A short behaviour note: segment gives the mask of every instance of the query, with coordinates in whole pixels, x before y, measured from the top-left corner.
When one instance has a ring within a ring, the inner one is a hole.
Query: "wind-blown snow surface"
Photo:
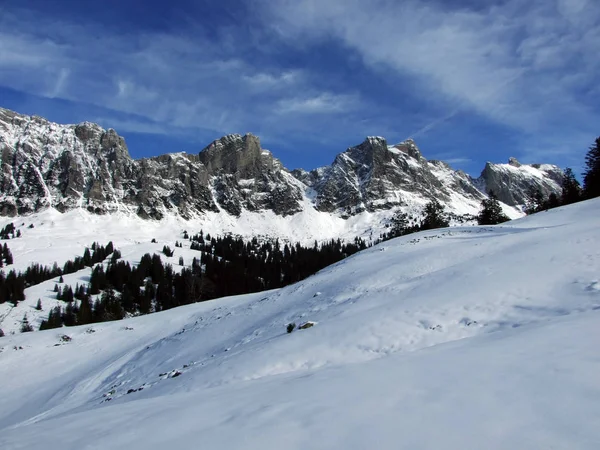
[[[456,228],[412,234],[363,251],[295,285],[276,291],[217,300],[123,321],[9,336],[0,339],[0,449],[144,449],[163,448],[410,449],[600,448],[600,201],[595,200],[554,210],[493,227]],[[313,328],[285,333],[286,323],[315,321]],[[60,343],[60,335],[67,333],[73,341]]]

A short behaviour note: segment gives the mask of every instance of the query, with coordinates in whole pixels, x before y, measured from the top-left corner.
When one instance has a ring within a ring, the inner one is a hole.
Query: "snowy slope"
[[[499,226],[454,228],[410,235],[361,252],[299,283],[280,290],[212,301],[118,322],[9,336],[0,339],[0,449],[161,448],[337,448],[352,449],[375,448],[598,448],[600,444],[600,360],[597,353],[600,340],[600,201],[594,200],[542,213]],[[315,327],[286,334],[284,326],[289,322],[315,321]],[[64,344],[59,337],[66,332],[73,340]]]

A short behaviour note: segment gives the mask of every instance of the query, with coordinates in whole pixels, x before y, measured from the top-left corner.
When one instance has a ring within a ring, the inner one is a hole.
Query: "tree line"
[[[19,301],[25,300],[25,295],[24,290],[29,287],[54,278],[67,274],[73,273],[86,267],[90,267],[97,263],[102,261],[114,251],[113,243],[109,242],[106,246],[102,246],[96,243],[92,244],[91,248],[86,248],[83,255],[67,261],[61,269],[56,263],[51,267],[41,265],[37,263],[33,263],[23,272],[17,272],[13,269],[6,274],[0,270],[0,304],[9,302],[16,306]]]
[[[199,251],[199,258],[194,257],[190,265],[177,272],[157,254],[145,254],[136,267],[121,259],[117,249],[106,264],[98,264],[94,266],[87,286],[77,285],[74,290],[71,286],[55,286],[56,298],[67,303],[66,307],[56,306],[50,311],[47,319],[42,322],[40,329],[48,329],[64,326],[81,325],[121,319],[128,315],[139,315],[166,310],[179,306],[231,295],[237,295],[282,287],[305,278],[319,270],[368,247],[362,239],[357,238],[351,243],[342,243],[340,239],[310,246],[280,244],[279,240],[260,242],[256,239],[245,241],[241,238],[232,236],[216,237],[205,236],[202,232],[191,237],[191,249]],[[173,256],[173,251],[167,245],[163,249],[164,255]]]

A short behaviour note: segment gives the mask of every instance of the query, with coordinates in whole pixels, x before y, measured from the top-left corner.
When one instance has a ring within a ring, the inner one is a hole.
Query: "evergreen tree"
[[[538,187],[530,186],[527,193],[528,198],[526,202],[524,212],[528,215],[542,211],[544,208],[544,203],[545,203],[542,191]]]
[[[76,310],[72,303],[68,303],[62,315],[62,322],[63,322],[65,326],[75,326],[77,323]]]
[[[21,333],[29,332],[33,331],[33,328],[29,322],[26,314],[25,314],[22,320],[20,330]]]
[[[391,229],[390,234],[397,236],[401,236],[406,234],[408,227],[409,229],[409,224],[408,215],[402,211],[398,211],[393,215],[391,222]]]
[[[571,168],[566,168],[563,173],[562,189],[561,204],[566,205],[574,203],[579,201],[581,197],[581,189],[580,185],[575,176]]]
[[[555,208],[561,205],[561,201],[556,194],[557,193],[552,192],[545,203],[545,209],[550,209]]]
[[[70,285],[63,290],[63,296],[62,300],[66,302],[70,303],[74,301],[74,294],[72,289]]]
[[[35,309],[39,311],[43,310],[42,309],[42,306],[41,299],[38,299]]]
[[[481,203],[482,209],[478,215],[477,220],[479,225],[492,225],[497,224],[508,221],[509,219],[503,212],[502,208],[496,196],[493,191],[490,191],[489,198],[483,199]]]
[[[6,264],[7,265],[13,264],[13,256],[7,246],[6,249],[4,256]]]
[[[85,298],[81,300],[81,303],[78,311],[76,320],[78,325],[82,325],[92,323],[93,317],[92,307],[91,302],[89,296],[85,296]]]
[[[594,145],[590,148],[585,158],[586,168],[584,175],[584,194],[586,198],[594,198],[600,196],[600,136],[595,141]]]
[[[444,207],[436,200],[432,200],[425,206],[424,213],[424,217],[421,223],[420,230],[426,230],[448,227],[449,225],[449,220],[444,211]]]
[[[91,266],[92,264],[92,259],[91,255],[90,250],[89,248],[85,248],[83,256],[83,264],[86,266]]]

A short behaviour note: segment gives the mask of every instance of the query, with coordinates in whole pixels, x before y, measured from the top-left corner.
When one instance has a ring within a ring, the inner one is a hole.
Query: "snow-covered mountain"
[[[505,449],[520,448],[597,449],[600,445],[600,360],[597,353],[600,340],[600,199],[550,210],[496,226],[455,227],[412,234],[374,246],[283,289],[201,303],[122,321],[0,337],[0,448],[10,450],[105,448],[116,449],[210,448],[245,449],[399,449]],[[93,234],[97,216],[86,216],[89,222],[67,221],[73,212],[62,215],[54,211],[56,223],[23,228],[23,237],[9,241],[16,261],[64,259],[71,258],[77,243],[62,243],[70,228],[71,236]],[[112,230],[125,259],[135,263],[144,252],[156,250],[153,243],[127,241],[118,222]],[[28,290],[28,299],[45,295],[57,280],[51,280]],[[286,323],[314,322],[311,328],[286,333]],[[87,279],[90,269],[83,269],[64,282]],[[149,222],[148,236],[159,231],[159,222]],[[33,312],[29,299],[15,308]]]
[[[449,211],[459,214],[476,214],[488,188],[495,191],[512,217],[521,216],[518,206],[524,203],[531,188],[540,189],[546,195],[560,192],[561,170],[552,165],[488,164],[477,180],[443,162],[425,159],[412,140],[389,146],[384,138],[372,137],[338,155],[332,165],[307,172],[300,169],[289,171],[269,151],[262,149],[258,138],[250,134],[224,136],[195,155],[179,153],[137,160],[130,158],[124,139],[113,130],[105,130],[96,124],[60,125],[36,116],[26,116],[0,108],[0,149],[3,169],[0,173],[0,214],[7,216],[24,215],[50,208],[63,212],[81,208],[95,214],[121,213],[137,215],[144,219],[163,219],[174,215],[185,220],[206,218],[215,213],[223,223],[250,214],[267,214],[299,223],[310,222],[315,215],[326,213],[332,220],[354,218],[344,228],[359,234],[367,231],[354,229],[357,222],[369,222],[365,215],[387,212],[388,217],[396,207],[415,212],[433,197],[443,203]]]

